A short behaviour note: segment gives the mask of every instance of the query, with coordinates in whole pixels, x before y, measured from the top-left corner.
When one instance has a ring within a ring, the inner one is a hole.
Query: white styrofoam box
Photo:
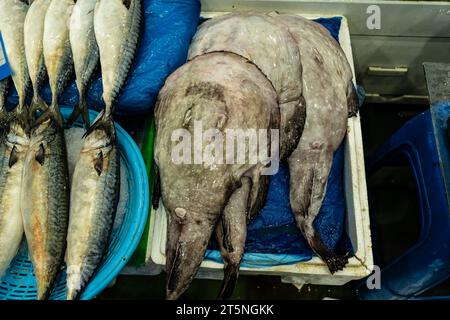
[[[309,261],[294,264],[260,268],[241,268],[240,274],[255,275],[270,275],[281,276],[284,282],[299,284],[313,284],[342,285],[352,280],[363,278],[371,273],[373,262],[367,194],[360,118],[359,116],[348,119],[348,131],[345,141],[345,153],[344,178],[347,213],[347,220],[346,230],[351,240],[355,253],[355,257],[350,258],[346,267],[332,276],[325,263],[318,257],[314,257]],[[153,232],[149,245],[149,262],[161,266],[165,266],[165,252],[167,225],[166,212],[161,204],[156,212],[152,211],[150,223]],[[198,278],[223,279],[223,264],[207,260],[204,260],[197,275]],[[340,43],[354,72],[352,52],[347,20],[343,17],[339,35]],[[207,18],[225,13],[203,13],[202,16]],[[316,16],[302,15],[313,20]]]

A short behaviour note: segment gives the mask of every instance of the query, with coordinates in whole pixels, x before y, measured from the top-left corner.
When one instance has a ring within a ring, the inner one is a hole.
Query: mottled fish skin
[[[208,52],[221,51],[233,52],[250,60],[258,66],[271,82],[277,91],[281,115],[280,150],[280,160],[286,159],[297,145],[302,132],[306,115],[306,110],[302,93],[303,89],[302,80],[302,67],[300,53],[297,43],[287,27],[278,23],[273,14],[262,14],[245,12],[227,14],[207,20],[199,26],[190,46],[188,55],[189,59]]]
[[[114,142],[114,125],[110,116],[109,118],[102,118],[102,126],[91,133],[85,138],[79,159],[76,164],[74,172],[71,190],[69,227],[67,240],[68,244],[66,261],[67,267],[67,299],[72,300],[78,297],[100,264],[108,245],[119,196],[120,178],[120,167],[118,147]]]
[[[29,9],[25,20],[24,27],[25,54],[33,90],[33,99],[30,108],[32,110],[44,110],[48,107],[41,97],[40,90],[47,74],[44,59],[43,39],[44,37],[44,25],[46,13],[51,1],[52,0],[35,0],[31,5]]]
[[[161,185],[162,200],[168,214],[168,227],[166,249],[167,299],[177,299],[187,288],[197,272],[216,224],[231,195],[238,186],[243,176],[258,177],[264,166],[261,162],[254,164],[197,164],[173,163],[172,152],[177,143],[171,140],[173,129],[184,129],[193,134],[195,121],[202,120],[204,130],[214,128],[223,133],[227,129],[278,129],[280,119],[276,93],[271,84],[256,66],[246,59],[233,53],[209,53],[195,58],[174,72],[167,80],[159,95],[155,113],[157,133],[155,144],[155,161],[158,167]]]
[[[12,115],[8,113],[6,109],[6,100],[10,85],[10,77],[8,77],[0,81],[0,134],[2,134],[2,130],[8,129],[7,128],[8,124],[11,116]]]
[[[8,93],[9,87],[10,78],[8,76],[7,78],[0,80],[0,111],[2,114],[6,112],[6,98]]]
[[[60,125],[62,125],[63,120],[59,112],[58,98],[62,93],[68,81],[73,73],[73,63],[72,54],[69,36],[69,32],[70,18],[76,1],[72,0],[52,0],[47,10],[44,23],[44,35],[43,39],[44,57],[45,65],[47,70],[50,86],[52,93],[52,98],[51,111]],[[38,121],[38,123],[46,120],[49,116],[44,114]]]
[[[347,254],[340,255],[325,245],[314,227],[314,221],[320,210],[325,193],[334,153],[344,139],[347,129],[347,122],[350,106],[355,103],[353,93],[352,71],[342,50],[326,29],[319,24],[295,15],[279,15],[279,23],[288,26],[298,43],[302,59],[303,71],[304,96],[306,103],[307,115],[304,131],[297,147],[288,159],[290,174],[290,202],[297,224],[311,247],[327,264],[331,273],[343,269],[347,262]]]
[[[75,121],[77,117],[81,114],[83,118],[86,128],[90,125],[88,112],[86,102],[86,89],[99,62],[99,52],[94,31],[94,10],[97,0],[78,0],[74,7],[70,22],[70,39],[73,56],[76,78],[76,82],[79,94],[79,104],[74,110],[68,122],[71,123]]]
[[[27,152],[23,172],[23,182],[21,194],[22,198],[21,205],[25,232],[29,250],[29,254],[32,261],[37,282],[38,299],[46,299],[50,294],[57,276],[61,268],[65,252],[69,210],[69,182],[66,149],[63,130],[53,119],[48,119],[37,127],[32,133],[30,147]]]
[[[28,86],[29,88],[30,80],[25,54],[24,35],[24,23],[29,6],[26,1],[14,0],[2,0],[0,3],[0,29],[4,42],[6,53],[12,73],[12,78],[19,97],[19,104],[17,109],[17,113],[20,114],[25,110],[25,102]]]
[[[94,12],[94,25],[95,35],[99,49],[102,74],[103,93],[103,97],[106,107],[106,114],[110,113],[114,103],[125,81],[137,47],[139,34],[141,15],[141,0],[98,0]]]
[[[22,175],[25,156],[29,142],[29,138],[21,126],[16,123],[12,123],[8,132],[0,136],[0,278],[2,277],[18,251],[24,231],[20,206],[20,195],[22,182]]]

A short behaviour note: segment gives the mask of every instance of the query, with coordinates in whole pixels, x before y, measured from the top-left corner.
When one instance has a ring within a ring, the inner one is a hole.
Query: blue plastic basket
[[[145,165],[139,149],[133,140],[122,127],[116,124],[117,140],[121,155],[121,161],[126,172],[128,188],[128,198],[125,211],[122,217],[122,222],[113,229],[109,246],[104,259],[97,272],[90,281],[80,298],[84,300],[92,299],[97,295],[114,280],[132,255],[138,244],[144,229],[149,210],[149,192],[148,179]],[[37,299],[36,283],[32,266],[28,256],[26,245],[22,245],[16,257],[0,282],[0,299],[29,300]],[[66,272],[64,267],[60,274],[49,299],[61,300],[66,298]],[[61,108],[63,116],[68,118],[71,108]],[[91,122],[97,116],[98,112],[90,111]],[[82,126],[79,121],[74,126]]]

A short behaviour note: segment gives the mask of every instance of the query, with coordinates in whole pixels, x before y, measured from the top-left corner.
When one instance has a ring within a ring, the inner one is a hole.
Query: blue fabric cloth
[[[115,105],[117,114],[138,114],[148,112],[152,110],[159,91],[167,76],[186,61],[188,49],[192,38],[195,33],[199,19],[200,11],[200,2],[196,0],[142,0],[143,14],[139,44],[128,78]],[[100,110],[104,105],[101,97],[102,91],[101,74],[99,70],[94,76],[87,95],[88,108]],[[60,105],[75,106],[78,102],[78,94],[75,83],[72,81],[60,98]],[[51,102],[51,93],[48,83],[42,90],[42,96],[47,102]],[[18,101],[16,91],[12,89],[8,101],[11,106],[15,106]]]
[[[312,251],[296,225],[289,201],[289,172],[287,163],[281,163],[279,172],[271,177],[266,205],[255,219],[249,223],[245,251],[241,266],[254,268],[297,263],[311,259],[313,255]],[[319,214],[314,223],[316,228],[327,246],[340,252],[352,252],[351,244],[345,230],[345,218],[346,208],[343,181],[344,155],[345,148],[342,144],[335,153],[331,171],[328,178],[328,183],[325,197]],[[339,31],[341,23],[341,17],[323,18],[315,20],[328,29],[334,38],[339,42]],[[223,261],[213,240],[204,258],[219,262]],[[363,91],[358,90],[360,99]]]

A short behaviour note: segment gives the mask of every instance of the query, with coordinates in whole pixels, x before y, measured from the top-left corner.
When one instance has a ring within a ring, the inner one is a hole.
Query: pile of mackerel
[[[125,80],[138,42],[141,8],[141,0],[0,0],[0,28],[12,74],[12,80],[19,97],[19,105],[10,112],[6,112],[5,99],[10,83],[10,78],[0,80],[0,279],[16,255],[24,233],[37,284],[37,299],[48,299],[64,261],[67,267],[67,299],[77,299],[100,265],[107,248],[119,197],[120,179],[120,158],[115,139],[115,129],[112,117],[114,103]],[[71,183],[69,179],[64,124],[58,103],[59,98],[74,73],[79,93],[79,104],[74,110],[67,124],[71,125],[81,113],[86,128]],[[91,77],[98,66],[100,61],[105,108],[91,126],[85,96]],[[52,93],[52,100],[49,106],[40,96],[41,85],[48,79]],[[33,91],[31,102],[27,95],[31,85]]]
[[[166,258],[166,299],[178,299],[188,287],[198,271],[211,237],[214,233],[224,262],[224,278],[218,298],[227,298],[231,296],[238,277],[239,266],[243,255],[248,222],[264,207],[270,175],[265,174],[268,164],[266,160],[257,157],[255,148],[247,147],[248,158],[253,157],[258,162],[210,162],[190,163],[174,161],[173,150],[178,148],[182,139],[174,139],[173,133],[181,129],[195,137],[196,124],[201,122],[204,130],[213,129],[217,133],[225,135],[231,129],[248,129],[267,130],[267,149],[279,155],[280,161],[287,160],[290,173],[290,203],[298,227],[315,253],[326,262],[330,272],[334,273],[345,268],[350,253],[338,253],[327,247],[314,227],[314,221],[321,207],[334,154],[346,135],[348,117],[356,114],[357,104],[351,68],[341,48],[324,27],[297,15],[279,14],[232,13],[210,19],[200,25],[190,47],[188,62],[169,76],[159,95],[155,113],[156,123],[155,161],[157,165],[161,198],[168,215]],[[276,138],[279,138],[279,149],[270,149]],[[207,144],[202,144],[200,152],[209,152]],[[185,150],[190,158],[198,150]],[[275,128],[280,135],[270,134]]]

